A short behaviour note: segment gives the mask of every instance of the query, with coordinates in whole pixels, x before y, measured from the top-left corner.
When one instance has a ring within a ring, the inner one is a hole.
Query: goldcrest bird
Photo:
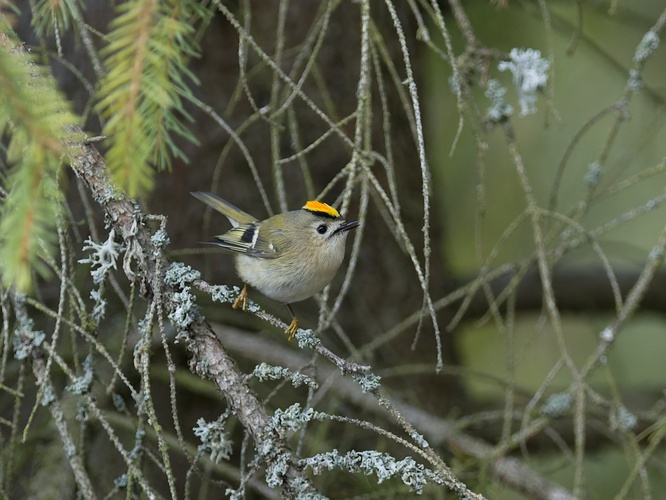
[[[311,297],[331,282],[343,260],[348,231],[359,226],[358,221],[345,221],[335,208],[318,201],[309,201],[300,209],[276,215],[260,221],[212,193],[202,192],[191,192],[193,196],[227,217],[233,227],[228,232],[214,237],[213,243],[234,254],[236,271],[244,283],[241,293],[233,305],[234,310],[239,307],[246,310],[248,284],[266,296],[287,305],[292,317],[291,323],[285,332],[291,341],[298,327],[298,320],[290,304]]]

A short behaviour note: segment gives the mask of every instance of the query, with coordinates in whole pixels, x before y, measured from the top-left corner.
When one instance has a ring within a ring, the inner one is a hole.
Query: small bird
[[[276,215],[260,221],[210,192],[191,192],[193,196],[227,217],[233,227],[228,232],[214,237],[213,243],[234,254],[236,271],[244,283],[243,289],[232,306],[246,311],[247,289],[248,284],[268,297],[286,304],[292,316],[291,323],[285,332],[291,341],[298,328],[298,320],[290,304],[301,301],[314,295],[331,282],[343,260],[348,231],[357,227],[358,221],[345,221],[336,209],[320,201],[309,201],[300,209]]]

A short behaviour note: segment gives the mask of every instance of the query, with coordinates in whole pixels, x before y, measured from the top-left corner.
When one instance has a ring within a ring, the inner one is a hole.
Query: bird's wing
[[[215,236],[211,243],[217,245],[230,252],[241,253],[250,256],[259,258],[270,259],[278,258],[281,254],[279,249],[274,246],[271,242],[259,235],[259,229],[258,224],[254,223],[242,224],[221,235]]]

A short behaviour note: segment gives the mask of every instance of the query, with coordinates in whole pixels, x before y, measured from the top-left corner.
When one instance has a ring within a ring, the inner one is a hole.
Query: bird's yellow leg
[[[295,334],[298,329],[298,318],[294,317],[288,328],[284,331],[286,335],[287,333],[288,339],[290,342],[293,338]]]
[[[286,304],[292,316],[292,320],[290,324],[286,330],[285,329],[285,333],[288,337],[288,339],[290,342],[293,338],[298,328],[299,321],[290,305]]]
[[[233,309],[237,309],[240,307],[242,311],[246,311],[247,305],[247,299],[248,295],[247,288],[247,284],[245,283],[243,288],[241,292],[237,298],[232,305]]]

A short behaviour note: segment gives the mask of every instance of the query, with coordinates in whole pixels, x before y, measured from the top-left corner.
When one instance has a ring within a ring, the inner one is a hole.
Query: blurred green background
[[[500,8],[484,0],[463,3],[480,43],[508,53],[513,47],[538,49],[546,59],[552,53],[553,114],[549,110],[545,92],[539,96],[537,113],[522,117],[510,72],[499,72],[494,61],[486,67],[487,77],[499,80],[507,89],[506,100],[515,109],[511,121],[538,206],[547,208],[558,167],[581,130],[586,130],[572,150],[561,179],[556,210],[566,215],[591,194],[585,177],[603,149],[618,113],[612,111],[590,125],[592,119],[623,97],[637,45],[665,7],[663,2],[548,2],[553,31],[546,30],[537,2],[509,2],[509,8]],[[477,141],[468,120],[456,142],[459,115],[455,97],[449,86],[450,67],[431,52],[427,96],[429,146],[435,178],[433,195],[442,200],[447,221],[446,254],[454,271],[460,276],[472,275],[480,269],[496,245],[502,245],[492,266],[526,258],[535,252],[534,239],[528,218],[524,218],[507,239],[499,239],[526,209],[526,200],[501,127],[490,130],[483,182],[486,209],[479,225],[477,189],[481,178],[477,158]],[[463,324],[458,334],[464,365],[470,372],[464,379],[467,390],[481,401],[500,401],[508,383],[516,385],[516,405],[526,405],[530,395],[540,388],[552,368],[561,357],[552,329],[540,314],[521,314],[510,339],[492,322]],[[644,68],[643,90],[633,97],[602,168],[597,193],[662,164],[666,151],[664,100],[666,96],[666,51],[660,47]],[[621,333],[604,366],[587,379],[596,390],[610,398],[615,388],[637,408],[648,410],[666,387],[666,331],[663,314],[639,314]],[[614,268],[639,272],[665,224],[666,207],[659,207],[602,235],[597,241]],[[665,192],[666,172],[656,173],[619,191],[591,201],[588,209],[576,222],[589,231],[637,208]],[[627,457],[617,448],[603,447],[586,455],[586,473],[593,498],[609,498],[619,491],[628,474]],[[563,313],[563,326],[567,347],[579,369],[598,346],[599,334],[615,316],[609,311],[601,313]],[[573,269],[602,265],[588,243],[565,255],[557,266]],[[571,485],[573,471],[559,455],[537,460],[539,469],[551,472],[556,481]],[[573,379],[562,369],[548,387],[548,393],[566,389]],[[473,88],[482,115],[490,103],[479,88]],[[457,53],[464,48],[464,40],[456,29],[451,27]],[[666,491],[666,479],[659,480],[653,491]],[[504,498],[509,493],[499,489],[490,495]],[[631,495],[641,496],[636,488]]]

